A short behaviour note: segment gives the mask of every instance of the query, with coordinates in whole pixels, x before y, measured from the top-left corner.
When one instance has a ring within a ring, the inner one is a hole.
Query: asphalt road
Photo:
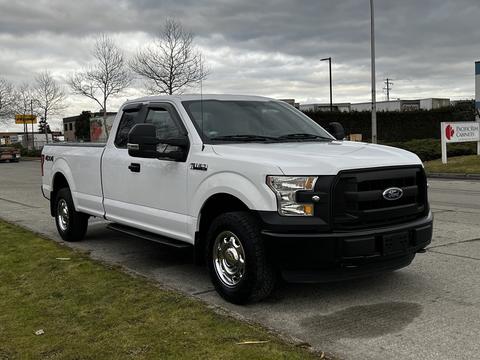
[[[462,181],[430,180],[430,197],[435,216],[434,240],[426,253],[418,255],[411,266],[403,270],[367,279],[328,284],[308,285],[283,284],[266,302],[241,307],[229,304],[217,296],[210,283],[206,271],[192,264],[190,254],[163,247],[157,244],[121,235],[106,229],[103,221],[92,220],[86,240],[80,243],[67,245],[90,252],[93,258],[120,265],[129,270],[142,274],[167,286],[198,297],[209,303],[223,307],[243,317],[262,324],[279,332],[306,342],[316,349],[324,351],[345,359],[480,359],[480,182]],[[0,217],[60,241],[48,209],[48,202],[43,199],[40,190],[40,164],[37,160],[18,164],[0,163]]]

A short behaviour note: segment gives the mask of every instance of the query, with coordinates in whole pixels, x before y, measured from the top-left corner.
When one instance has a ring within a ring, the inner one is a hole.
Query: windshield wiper
[[[243,135],[232,135],[216,136],[211,138],[211,140],[220,141],[268,141],[277,140],[277,138],[275,137],[264,136],[260,135],[255,135],[245,134]]]
[[[295,139],[302,140],[319,139],[333,141],[334,139],[324,136],[314,134],[302,133],[296,133],[292,134],[289,134],[283,135],[277,138],[279,140],[285,140],[283,139],[290,140],[288,139],[297,140]]]

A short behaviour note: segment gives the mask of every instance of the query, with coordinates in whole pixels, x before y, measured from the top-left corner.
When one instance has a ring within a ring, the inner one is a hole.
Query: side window
[[[128,111],[124,111],[118,127],[117,133],[115,139],[115,145],[119,148],[126,148],[128,141],[128,135],[132,127],[139,122],[139,109],[133,109]]]
[[[175,122],[168,110],[164,108],[158,107],[159,108],[149,109],[145,122],[153,124],[156,128],[157,138],[160,139],[176,138],[181,137],[182,133],[180,129]]]

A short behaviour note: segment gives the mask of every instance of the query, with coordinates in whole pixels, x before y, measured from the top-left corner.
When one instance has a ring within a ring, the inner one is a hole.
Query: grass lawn
[[[424,163],[427,173],[451,173],[474,174],[480,174],[480,156],[476,155],[470,155],[466,156],[451,157],[447,159],[447,164],[442,163],[441,159],[430,161]]]
[[[137,278],[89,259],[86,255],[74,251],[15,226],[0,221],[0,359],[225,359],[301,359],[318,358],[303,349],[285,343],[259,326],[253,326],[214,312],[202,303],[175,292],[161,289],[145,279]],[[243,341],[268,341],[260,344],[237,344]],[[43,335],[35,335],[36,330],[44,330]]]

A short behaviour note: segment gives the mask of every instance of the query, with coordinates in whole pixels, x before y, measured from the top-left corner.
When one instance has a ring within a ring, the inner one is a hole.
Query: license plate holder
[[[400,232],[383,236],[383,251],[384,255],[389,255],[399,253],[403,253],[407,250],[409,242],[409,232]]]

